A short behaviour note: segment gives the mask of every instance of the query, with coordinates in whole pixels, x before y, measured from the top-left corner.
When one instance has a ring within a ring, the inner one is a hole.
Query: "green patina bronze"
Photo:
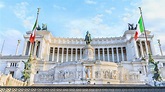
[[[42,24],[42,30],[47,30],[47,25],[46,24]]]
[[[84,42],[85,40],[87,45],[90,44],[91,40],[92,42],[91,35],[87,30],[86,34]]]
[[[160,71],[158,67],[159,61],[155,62],[150,53],[149,55],[149,63],[153,64],[154,66],[154,76],[152,77],[154,81],[160,81],[158,82],[162,81],[162,77],[160,75]],[[156,85],[155,84],[155,86],[156,86]]]
[[[32,57],[31,53],[27,62],[21,61],[23,62],[25,66],[24,67],[24,71],[22,72],[23,74],[22,78],[25,83],[29,78],[30,80],[31,67]]]

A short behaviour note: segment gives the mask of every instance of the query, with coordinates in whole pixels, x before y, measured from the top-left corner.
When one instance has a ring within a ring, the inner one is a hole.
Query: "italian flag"
[[[134,39],[137,40],[137,39],[141,34],[142,33],[144,32],[144,28],[142,16],[140,16],[138,23],[138,27],[136,33],[135,31]]]
[[[29,39],[31,44],[32,43],[33,43],[35,39],[35,35],[37,23],[37,20],[36,20],[32,30],[32,32]]]

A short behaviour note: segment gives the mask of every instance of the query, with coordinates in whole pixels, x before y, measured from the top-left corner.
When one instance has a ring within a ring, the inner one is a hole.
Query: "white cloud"
[[[103,14],[99,14],[97,15],[93,18],[92,19],[93,23],[98,24],[100,24],[103,20],[102,21]]]
[[[22,3],[17,3],[15,7],[14,8],[14,12],[17,17],[23,19],[26,17],[27,13],[28,9],[27,11],[27,6],[30,5],[26,2],[20,2]]]
[[[112,14],[112,11],[116,9],[113,7],[109,8],[111,9],[106,9],[105,12],[109,14]]]
[[[88,4],[95,4],[98,3],[93,0],[85,0],[85,3]]]
[[[22,20],[23,24],[24,27],[28,30],[30,30],[32,28],[34,20],[34,17],[32,16],[28,16],[28,10],[29,4],[26,2],[20,2],[22,3],[17,3],[15,7],[14,6],[13,11],[16,16],[17,17]]]
[[[112,10],[108,9],[106,9],[105,12],[109,14],[112,14]]]
[[[0,2],[0,9],[6,6],[5,5],[3,2]]]
[[[22,37],[23,33],[22,33],[18,30],[12,29],[8,29],[5,31],[0,31],[0,36],[1,34],[0,39],[0,46],[2,46],[4,39],[5,41],[5,42],[2,54],[4,55],[13,54],[11,55],[15,54],[16,48],[18,41],[19,40],[21,40],[20,46],[18,54],[21,54],[22,53],[23,45],[24,40],[23,39],[23,35]]]
[[[165,19],[165,16],[164,18],[165,15],[165,11],[164,13],[165,8],[164,3],[165,5],[165,0],[158,0],[160,1],[154,0],[142,0],[142,8],[144,12],[144,14],[147,19],[152,19],[150,20],[155,19]]]
[[[84,36],[87,30],[88,31],[90,32],[92,37],[112,37],[110,36],[114,37],[114,35],[118,36],[122,36],[123,35],[117,33],[122,33],[123,31],[123,26],[125,25],[120,24],[112,25],[108,25],[103,23],[103,18],[102,20],[103,15],[101,14],[99,14],[90,19],[81,19],[73,20],[69,23],[67,23],[66,28],[68,31],[68,33],[67,33],[69,37],[84,37]],[[120,25],[120,27],[117,26]],[[77,33],[76,35],[74,34]]]
[[[143,12],[144,20],[146,27],[146,29],[148,29],[155,35],[154,39],[154,43],[156,47],[156,52],[160,54],[160,52],[157,45],[157,38],[159,38],[161,42],[162,46],[162,49],[165,55],[165,33],[164,29],[165,25],[165,20],[164,22],[165,18],[165,14],[164,9],[165,11],[165,5],[164,7],[165,0],[158,0],[160,1],[152,0],[142,0],[141,7]]]
[[[59,5],[54,5],[52,6],[56,9],[62,10],[66,10],[66,8],[65,7],[57,6]]]

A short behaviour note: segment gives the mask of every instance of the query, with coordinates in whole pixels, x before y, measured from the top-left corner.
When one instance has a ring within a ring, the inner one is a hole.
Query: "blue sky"
[[[127,29],[127,23],[132,23],[136,24],[138,20],[140,15],[138,7],[142,7],[144,19],[145,26],[148,31],[149,29],[153,35],[154,33],[154,43],[155,49],[159,55],[159,47],[158,49],[157,39],[159,38],[161,42],[164,53],[165,54],[165,27],[165,11],[164,13],[165,8],[164,3],[165,5],[165,0],[150,0],[11,0],[0,0],[0,49],[4,40],[5,40],[5,44],[3,52],[4,55],[11,54],[13,55],[15,52],[18,38],[21,42],[19,52],[21,55],[24,42],[23,35],[25,35],[26,31],[30,31],[35,21],[36,17],[37,7],[41,8],[38,21],[41,27],[42,23],[44,23],[48,25],[48,30],[56,37],[74,37],[83,38],[87,30],[91,33],[92,37],[115,37],[122,36]]]

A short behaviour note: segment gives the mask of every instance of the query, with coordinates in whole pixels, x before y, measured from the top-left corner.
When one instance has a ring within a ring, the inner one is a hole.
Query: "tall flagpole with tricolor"
[[[143,33],[145,34],[146,46],[147,44],[146,48],[147,46],[146,50],[147,49],[146,51],[149,51],[148,48],[148,45],[146,32],[143,19],[141,7],[139,7],[140,13],[140,17],[138,23],[137,31],[136,31],[134,36],[135,42],[137,40],[139,36]],[[148,68],[145,66],[146,73],[148,73]],[[147,54],[149,52],[145,53]],[[148,55],[146,55],[146,56],[147,56]]]
[[[33,72],[32,69],[34,68],[31,68],[35,66],[34,65],[32,62],[32,56],[31,58],[34,46],[34,44],[36,33],[36,27],[37,25],[39,12],[40,8],[38,8],[37,15],[37,17],[35,23],[33,27],[32,32],[30,35],[30,38],[29,38],[31,46],[30,53],[30,55],[27,61],[27,62],[22,61],[24,64],[25,65],[24,68],[23,73],[22,71],[23,76],[22,77],[26,85],[31,85],[31,82],[34,80],[30,77],[35,74],[31,72]]]
[[[34,43],[36,35],[36,30],[38,22],[38,20],[39,12],[40,8],[36,8],[38,9],[37,13],[37,17],[35,23],[33,27],[32,32],[30,35],[30,38],[29,38],[31,45],[32,43],[31,48],[32,46],[30,53],[31,56],[33,51],[34,45]]]
[[[146,34],[145,35],[145,38],[147,45],[146,47],[148,48],[146,48],[149,52],[148,47],[148,41],[147,43],[148,39],[147,41],[147,36],[146,32],[143,18],[142,13],[141,7],[139,7],[140,11],[140,17],[138,22],[138,26],[139,26],[136,32],[135,33],[134,38],[136,41],[141,34],[142,33]]]

